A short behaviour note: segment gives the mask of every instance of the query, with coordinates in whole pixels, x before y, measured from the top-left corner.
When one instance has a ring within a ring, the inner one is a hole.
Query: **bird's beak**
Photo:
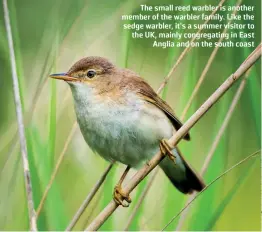
[[[52,74],[48,76],[51,78],[67,81],[77,81],[78,79],[79,78],[72,77],[67,75],[67,73],[59,73],[55,74]]]

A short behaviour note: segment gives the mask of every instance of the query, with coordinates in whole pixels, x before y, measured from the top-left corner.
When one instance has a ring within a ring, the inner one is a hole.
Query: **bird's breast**
[[[102,98],[97,96],[93,90],[83,87],[76,89],[71,88],[73,93],[77,118],[81,131],[88,145],[107,160],[115,160],[132,166],[136,166],[144,160],[151,156],[158,147],[159,140],[170,137],[172,134],[173,127],[165,115],[157,108],[143,101],[133,93],[127,93],[124,99],[118,99],[118,100],[107,97]]]

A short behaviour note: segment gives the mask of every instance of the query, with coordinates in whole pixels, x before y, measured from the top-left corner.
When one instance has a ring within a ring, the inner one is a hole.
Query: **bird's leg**
[[[161,153],[166,156],[168,156],[176,165],[176,158],[173,154],[172,152],[172,148],[169,145],[166,139],[162,139],[160,142],[159,146],[160,148]]]
[[[119,181],[117,185],[115,186],[113,195],[114,201],[118,204],[123,206],[124,207],[128,207],[131,202],[131,199],[129,195],[123,192],[122,188],[122,184],[124,180],[127,175],[128,171],[130,170],[130,166],[127,166]],[[125,200],[126,202],[123,201]]]

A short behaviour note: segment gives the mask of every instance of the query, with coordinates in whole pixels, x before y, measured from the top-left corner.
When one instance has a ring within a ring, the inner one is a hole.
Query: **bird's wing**
[[[172,123],[176,130],[178,130],[183,125],[181,121],[176,117],[171,107],[155,93],[155,92],[146,82],[141,80],[140,85],[136,85],[140,87],[142,83],[143,88],[139,88],[138,93],[143,99],[150,103],[154,105],[163,111]],[[184,137],[185,140],[190,140],[190,136],[188,132]]]

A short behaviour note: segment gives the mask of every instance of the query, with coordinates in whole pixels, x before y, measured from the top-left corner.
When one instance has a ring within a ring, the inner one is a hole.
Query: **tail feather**
[[[185,160],[179,150],[177,148],[173,150],[173,152],[176,157],[176,164],[175,164],[170,160],[166,157],[160,164],[160,166],[169,179],[176,188],[183,193],[188,194],[194,193],[192,192],[195,191],[201,191],[205,186],[205,185],[202,179],[190,166]]]

